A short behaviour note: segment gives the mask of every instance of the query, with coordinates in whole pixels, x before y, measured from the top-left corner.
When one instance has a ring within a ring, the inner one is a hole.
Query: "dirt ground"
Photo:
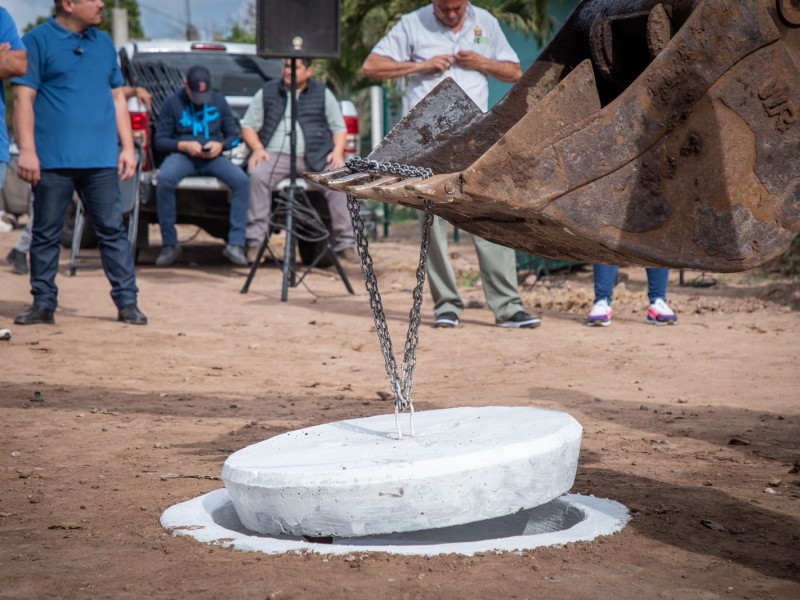
[[[59,307],[55,326],[9,326],[30,300],[27,280],[0,266],[0,326],[12,327],[13,339],[0,342],[0,598],[521,598],[709,599],[718,598],[800,598],[800,288],[796,282],[744,274],[714,275],[715,287],[679,287],[677,271],[672,274],[669,300],[680,316],[677,327],[647,327],[644,269],[624,268],[611,328],[586,328],[583,323],[591,301],[591,271],[525,278],[522,294],[529,310],[543,314],[543,326],[533,331],[495,328],[478,286],[463,289],[470,305],[458,330],[432,329],[431,301],[426,292],[415,381],[416,409],[494,405],[534,406],[568,411],[584,426],[584,438],[574,492],[613,499],[630,508],[633,518],[620,533],[591,542],[512,553],[425,558],[367,554],[327,557],[316,554],[268,556],[211,546],[162,530],[158,517],[169,506],[221,487],[220,468],[230,452],[298,427],[389,412],[392,404],[379,396],[389,389],[359,268],[347,266],[356,295],[349,296],[334,269],[316,270],[281,303],[281,272],[272,265],[259,270],[249,294],[239,294],[248,270],[230,266],[221,256],[222,245],[199,237],[186,247],[182,264],[162,270],[151,266],[157,250],[143,251],[138,274],[140,305],[151,321],[145,328],[118,324],[105,277],[98,270],[83,270],[69,278],[62,258]],[[395,227],[387,241],[372,242],[371,248],[395,349],[403,348],[418,250],[415,227]],[[472,282],[477,269],[473,246],[464,239],[452,249],[454,265]],[[0,255],[5,256],[17,235],[0,234]],[[702,277],[687,271],[687,282]]]

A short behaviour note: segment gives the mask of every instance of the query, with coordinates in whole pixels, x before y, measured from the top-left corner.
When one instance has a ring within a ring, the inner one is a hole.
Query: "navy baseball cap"
[[[195,65],[188,70],[186,76],[186,80],[191,91],[192,101],[198,105],[210,102],[212,97],[211,79],[211,75],[206,67],[199,65]]]

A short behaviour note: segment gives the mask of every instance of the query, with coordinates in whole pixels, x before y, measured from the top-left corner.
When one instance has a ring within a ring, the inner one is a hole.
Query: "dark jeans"
[[[176,187],[182,178],[197,175],[215,177],[224,182],[232,191],[230,211],[230,226],[227,243],[238,246],[245,246],[245,235],[247,220],[249,193],[249,180],[247,174],[240,168],[231,163],[228,159],[221,156],[211,159],[193,158],[179,152],[168,155],[159,168],[156,194],[158,219],[161,231],[163,246],[175,246],[178,242],[175,228],[176,218]]]
[[[58,289],[55,284],[60,250],[60,241],[66,209],[76,190],[80,193],[87,213],[91,216],[98,239],[104,271],[112,287],[111,297],[118,308],[136,304],[138,291],[136,286],[134,261],[123,220],[122,200],[116,168],[68,169],[42,170],[40,182],[34,187],[34,213],[32,237],[30,252],[30,277],[34,304],[51,309],[56,309]]]
[[[593,264],[594,282],[595,302],[604,299],[611,303],[614,288],[619,268],[611,265]],[[665,268],[651,268],[646,268],[648,284],[648,297],[651,303],[660,298],[666,300],[666,296],[669,273],[669,269]]]

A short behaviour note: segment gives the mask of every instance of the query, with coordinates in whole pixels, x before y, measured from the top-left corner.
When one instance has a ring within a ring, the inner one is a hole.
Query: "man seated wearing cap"
[[[227,242],[223,255],[235,265],[248,266],[244,250],[248,211],[249,179],[245,172],[220,154],[230,148],[238,135],[236,120],[224,96],[211,88],[211,75],[207,68],[196,64],[187,71],[184,87],[164,100],[156,129],[154,144],[156,151],[168,154],[159,169],[156,193],[158,218],[162,237],[162,249],[154,264],[158,266],[168,266],[174,263],[181,252],[175,227],[176,215],[176,187],[183,178],[196,175],[213,176],[224,182],[231,189],[230,226]]]

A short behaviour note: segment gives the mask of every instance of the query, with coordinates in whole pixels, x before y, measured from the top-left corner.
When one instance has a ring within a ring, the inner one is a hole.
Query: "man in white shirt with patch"
[[[368,78],[385,79],[407,77],[409,108],[413,107],[446,77],[451,77],[483,111],[488,110],[488,76],[504,82],[516,82],[522,75],[518,57],[505,37],[497,20],[488,11],[472,5],[466,0],[432,0],[431,4],[405,15],[373,49],[363,65],[363,72]],[[533,328],[541,325],[541,320],[525,313],[517,286],[516,269],[516,256],[513,250],[473,236],[478,256],[484,292],[490,309],[495,313],[497,326],[513,328]],[[428,257],[428,278],[434,302],[435,327],[453,328],[459,325],[464,304],[459,295],[455,275],[448,259],[447,244],[447,222],[436,216],[432,229]]]

